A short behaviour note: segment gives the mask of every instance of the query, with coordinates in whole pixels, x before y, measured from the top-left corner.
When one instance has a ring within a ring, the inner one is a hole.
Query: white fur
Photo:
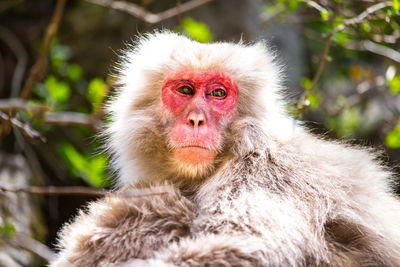
[[[168,264],[183,266],[346,266],[400,266],[400,200],[391,193],[390,184],[393,174],[384,167],[370,150],[321,139],[310,134],[285,114],[280,96],[280,72],[271,54],[261,42],[251,45],[224,43],[200,44],[173,33],[164,32],[148,35],[139,39],[138,45],[127,52],[119,74],[120,88],[117,96],[110,104],[112,122],[108,130],[111,151],[114,155],[114,167],[119,173],[118,181],[121,188],[136,185],[160,193],[148,184],[172,183],[166,193],[128,199],[114,195],[90,205],[87,214],[83,213],[70,225],[65,227],[61,241],[61,257],[74,263],[118,263],[127,262],[125,266]],[[167,139],[171,114],[163,110],[160,98],[162,81],[169,73],[180,70],[194,70],[198,71],[221,70],[229,74],[238,84],[239,94],[236,118],[225,129],[221,151],[213,167],[201,167],[191,170],[172,161]]]
[[[159,119],[154,114],[135,110],[132,106],[132,101],[148,98],[160,103],[161,84],[166,75],[174,71],[189,69],[198,71],[215,70],[222,70],[228,73],[238,83],[239,91],[238,116],[257,118],[261,119],[266,133],[282,140],[289,139],[294,131],[293,120],[284,114],[279,94],[281,89],[279,68],[274,62],[274,56],[266,49],[264,44],[258,43],[251,45],[224,43],[202,44],[192,41],[185,37],[174,33],[166,32],[146,35],[140,39],[134,48],[125,53],[118,76],[119,80],[118,96],[112,100],[108,110],[111,115],[112,122],[108,130],[110,138],[110,149],[114,154],[113,166],[119,173],[119,186],[121,187],[133,185],[143,179],[151,179],[153,175],[142,163],[137,163],[137,153],[133,152],[142,149],[136,134],[140,128],[148,126],[150,121]],[[182,168],[184,174],[192,175],[186,168]]]

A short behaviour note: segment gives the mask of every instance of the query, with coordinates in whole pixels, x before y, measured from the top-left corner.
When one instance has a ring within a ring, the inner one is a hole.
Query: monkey
[[[116,93],[107,107],[112,121],[106,131],[108,148],[117,177],[115,193],[89,204],[74,220],[64,226],[59,239],[59,255],[49,266],[313,266],[400,266],[400,202],[393,192],[392,185],[396,176],[382,163],[374,150],[325,139],[312,133],[286,113],[282,82],[284,74],[273,51],[262,41],[247,44],[223,42],[202,44],[168,30],[142,35],[125,53],[118,68]],[[138,196],[137,192],[148,192]]]

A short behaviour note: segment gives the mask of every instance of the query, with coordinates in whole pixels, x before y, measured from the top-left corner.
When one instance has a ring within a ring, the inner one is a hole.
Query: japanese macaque
[[[144,36],[125,53],[118,75],[120,86],[109,108],[112,120],[107,133],[109,147],[114,159],[113,164],[118,173],[116,193],[91,204],[63,229],[60,238],[60,254],[50,266],[328,266],[400,266],[400,201],[392,194],[390,186],[393,174],[376,159],[376,155],[367,149],[324,140],[311,134],[285,114],[281,94],[281,70],[268,48],[261,42],[249,45],[228,43],[201,44],[174,33],[161,32]]]

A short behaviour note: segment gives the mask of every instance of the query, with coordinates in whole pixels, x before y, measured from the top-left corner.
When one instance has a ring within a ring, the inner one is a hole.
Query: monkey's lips
[[[179,148],[175,150],[175,156],[180,162],[190,164],[192,165],[207,164],[211,163],[214,159],[215,155],[215,152],[204,147],[198,146],[185,146]]]

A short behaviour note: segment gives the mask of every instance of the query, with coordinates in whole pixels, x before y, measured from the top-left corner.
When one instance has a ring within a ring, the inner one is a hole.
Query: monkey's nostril
[[[189,119],[188,122],[188,123],[191,127],[198,126],[202,126],[204,123],[204,121],[202,120]]]
[[[188,126],[193,127],[197,127],[202,126],[206,124],[205,115],[201,112],[190,112],[187,117],[187,122],[186,122]]]

